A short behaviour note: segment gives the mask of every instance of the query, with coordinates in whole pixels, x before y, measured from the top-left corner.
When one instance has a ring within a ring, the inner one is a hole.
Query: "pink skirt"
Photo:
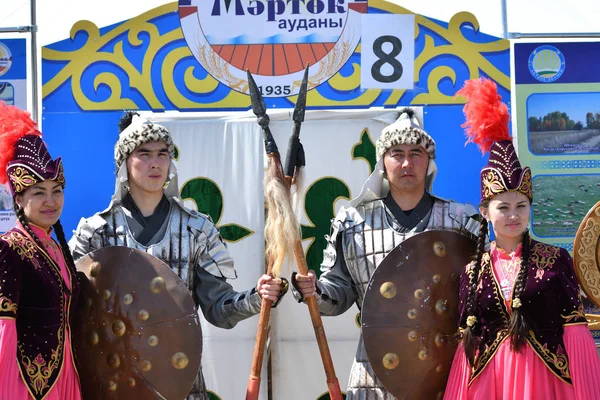
[[[21,376],[16,356],[17,352],[17,342],[16,321],[12,319],[0,319],[0,400],[30,400],[32,398]],[[70,334],[67,330],[65,337],[65,350],[62,370],[55,384],[43,400],[80,400],[81,398],[78,375],[75,368],[70,345]]]
[[[573,384],[572,386],[559,379],[544,363],[529,345],[517,354],[511,350],[509,339],[505,340],[483,372],[468,386],[471,369],[466,358],[462,345],[457,350],[452,366],[444,397],[445,400],[535,400],[542,399],[565,400],[600,400],[600,360],[592,337],[587,325],[574,325],[565,327],[563,338],[570,365],[570,372]]]

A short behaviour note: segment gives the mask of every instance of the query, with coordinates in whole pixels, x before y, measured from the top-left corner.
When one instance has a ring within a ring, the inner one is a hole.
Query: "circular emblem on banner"
[[[367,0],[256,0],[251,2],[239,0],[179,0],[179,12],[181,27],[186,41],[193,55],[206,71],[216,79],[237,92],[248,93],[247,70],[252,73],[264,97],[285,97],[298,94],[304,69],[309,66],[309,90],[326,81],[338,72],[347,62],[360,41],[361,15],[367,11]]]
[[[560,50],[553,46],[545,45],[536,48],[530,55],[528,64],[530,72],[534,78],[541,82],[550,83],[548,82],[553,82],[560,78],[564,72],[566,63],[564,56]]]
[[[5,75],[3,74],[7,73],[11,66],[12,62],[12,56],[9,48],[3,44],[1,42],[0,45],[0,76]]]

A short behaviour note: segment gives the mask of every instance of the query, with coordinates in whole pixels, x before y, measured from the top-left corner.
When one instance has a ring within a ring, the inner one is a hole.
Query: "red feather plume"
[[[466,122],[460,126],[466,129],[467,143],[472,142],[477,144],[480,151],[484,154],[489,151],[493,143],[504,140],[511,140],[508,126],[510,118],[508,111],[508,107],[502,102],[501,97],[498,93],[496,84],[490,79],[481,78],[466,81],[464,87],[455,94],[461,96],[468,100],[463,109],[466,118]]]
[[[19,108],[5,104],[4,102],[0,101],[0,184],[7,184],[6,168],[9,162],[14,159],[15,151],[15,143],[21,138],[27,135],[32,135],[41,136],[41,132],[38,130],[37,125],[31,118],[29,112],[21,110]]]

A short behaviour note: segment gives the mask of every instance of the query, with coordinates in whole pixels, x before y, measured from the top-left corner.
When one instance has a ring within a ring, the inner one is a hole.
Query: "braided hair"
[[[470,365],[473,365],[477,347],[475,331],[476,313],[476,302],[477,290],[483,255],[485,252],[485,244],[488,233],[488,220],[482,219],[479,232],[475,260],[473,267],[472,274],[470,275],[466,307],[465,311],[467,316],[467,325],[462,334],[462,339],[464,350]],[[489,204],[489,200],[484,200],[480,207],[487,207]]]
[[[76,272],[76,268],[74,260],[70,251],[62,225],[59,218],[53,226],[54,231],[62,250],[64,258],[68,267],[69,267],[74,275]]]
[[[522,249],[522,257],[520,269],[515,284],[512,305],[512,314],[509,322],[508,333],[511,339],[511,349],[517,353],[525,344],[528,332],[534,329],[533,322],[524,314],[522,310],[520,297],[525,290],[527,283],[530,250],[529,241],[529,232],[528,230],[523,234]]]

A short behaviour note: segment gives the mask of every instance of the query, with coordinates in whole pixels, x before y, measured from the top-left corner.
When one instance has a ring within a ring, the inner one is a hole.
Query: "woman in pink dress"
[[[79,285],[73,260],[69,252],[59,219],[63,206],[63,190],[65,183],[61,159],[52,160],[37,128],[28,113],[0,102],[0,184],[8,183],[12,193],[18,222],[14,228],[0,236],[0,400],[64,400],[81,399],[79,383],[71,343],[71,331],[72,311],[77,300]],[[50,236],[54,230],[58,243]]]
[[[533,196],[531,170],[520,165],[508,131],[509,116],[507,107],[501,101],[494,83],[489,80],[481,79],[466,82],[465,86],[458,94],[468,99],[464,109],[467,120],[465,124],[470,141],[477,143],[483,152],[490,151],[489,163],[481,170],[481,200],[480,211],[483,217],[476,258],[462,273],[460,285],[459,328],[462,339],[454,359],[444,398],[449,400],[488,399],[506,400],[569,399],[585,400],[600,399],[600,361],[587,322],[579,295],[580,291],[570,255],[565,249],[545,244],[529,238],[528,227]],[[496,239],[485,252],[484,245],[488,232],[488,224],[492,225]]]

